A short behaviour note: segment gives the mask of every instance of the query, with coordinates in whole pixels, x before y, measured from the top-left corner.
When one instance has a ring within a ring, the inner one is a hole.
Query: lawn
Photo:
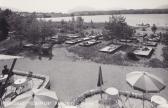
[[[109,41],[102,41],[101,43],[93,46],[87,47],[83,47],[76,44],[77,45],[71,45],[73,46],[66,47],[68,51],[76,54],[80,57],[87,60],[90,60],[97,63],[110,64],[118,65],[129,66],[142,66],[146,67],[163,68],[164,66],[164,65],[163,61],[159,60],[156,56],[156,54],[157,52],[152,55],[152,56],[147,58],[138,56],[135,57],[138,59],[131,59],[128,57],[128,53],[132,51],[137,47],[133,46],[127,45],[122,45],[122,47],[114,53],[104,53],[99,51],[99,49],[100,49],[112,43]]]

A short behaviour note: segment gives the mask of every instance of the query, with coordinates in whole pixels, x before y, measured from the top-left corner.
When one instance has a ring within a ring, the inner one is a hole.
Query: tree
[[[106,21],[105,26],[106,31],[107,29],[108,35],[107,34],[104,36],[108,36],[109,39],[128,39],[132,36],[134,32],[133,28],[130,27],[130,25],[129,27],[125,21],[125,17],[124,17],[120,15],[116,15],[118,16],[111,15],[113,16],[109,18],[109,22],[107,23]]]
[[[155,35],[157,28],[155,24],[154,23],[153,26],[151,28],[152,31]]]
[[[1,31],[0,37],[0,41],[5,40],[3,39],[7,39],[9,30],[9,25],[5,17],[3,15],[0,19],[0,33]]]
[[[81,33],[83,31],[84,25],[84,19],[81,17],[77,17],[76,22],[76,26],[78,33]]]
[[[92,20],[91,20],[90,24],[91,28],[95,28],[95,26]]]

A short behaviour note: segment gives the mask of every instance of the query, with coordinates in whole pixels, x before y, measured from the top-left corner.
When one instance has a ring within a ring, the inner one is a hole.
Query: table
[[[105,93],[107,93],[109,95],[114,96],[118,96],[119,92],[118,89],[117,89],[113,87],[109,87],[111,88],[107,88],[105,91]]]
[[[155,95],[151,97],[151,102],[157,105],[166,104],[167,102],[167,100],[161,96],[157,95]]]
[[[9,75],[0,75],[0,83],[5,82],[3,81],[7,81],[6,80],[8,76]]]
[[[110,102],[111,100],[111,103],[116,103],[117,102],[119,97],[119,93],[118,89],[117,89],[113,87],[109,87],[111,88],[107,88],[105,91],[106,94],[108,94],[107,98]]]
[[[15,80],[13,86],[17,87],[21,87],[25,85],[26,81],[27,81],[26,78],[23,78]]]
[[[25,78],[21,78],[16,80],[15,80],[13,84],[13,87],[17,88],[15,90],[15,91],[18,95],[19,94],[23,92],[23,90],[25,87],[27,83],[27,79]]]

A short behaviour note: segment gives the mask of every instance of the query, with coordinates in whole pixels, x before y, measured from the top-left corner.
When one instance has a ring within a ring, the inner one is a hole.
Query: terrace
[[[25,80],[23,79],[26,79],[29,74],[29,73],[23,71],[13,70],[14,74],[13,79],[14,82],[9,85],[6,89],[6,93],[5,94],[2,98],[3,100],[4,106],[8,106],[15,98],[21,96],[21,95],[29,92],[33,89],[46,88],[50,88],[50,81],[48,76],[45,76],[36,74],[32,74],[31,81],[32,82],[28,82]],[[15,82],[17,82],[18,80],[20,84],[15,84]],[[22,83],[24,84],[21,84]],[[22,87],[23,86],[25,87]]]
[[[136,55],[148,57],[152,54],[153,50],[153,48],[149,47],[140,47],[142,48],[138,48],[132,52]]]
[[[100,52],[111,53],[115,53],[120,47],[121,49],[121,45],[116,45],[112,44],[114,45],[107,46],[99,50]]]

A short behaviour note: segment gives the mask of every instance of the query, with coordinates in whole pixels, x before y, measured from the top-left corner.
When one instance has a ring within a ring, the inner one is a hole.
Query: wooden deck
[[[115,53],[120,47],[121,49],[121,45],[112,45],[114,44],[107,46],[99,50],[100,52],[111,53]]]
[[[141,48],[138,48],[132,52],[136,55],[148,57],[152,54],[153,50],[153,48],[149,47],[145,47]]]

